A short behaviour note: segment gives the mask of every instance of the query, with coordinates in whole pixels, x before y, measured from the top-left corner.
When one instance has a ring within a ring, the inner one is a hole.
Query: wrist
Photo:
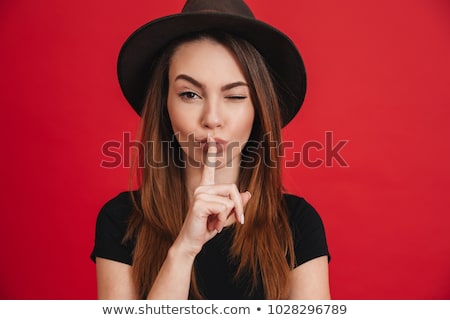
[[[170,248],[169,247],[168,256],[169,258],[178,260],[182,262],[183,263],[193,263],[194,260],[198,252],[189,248],[188,248],[181,243],[177,241],[176,240]]]

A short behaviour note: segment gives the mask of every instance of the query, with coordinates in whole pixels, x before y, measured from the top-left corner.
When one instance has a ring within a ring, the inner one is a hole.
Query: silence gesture
[[[207,159],[204,164],[200,184],[195,190],[191,200],[191,204],[181,231],[177,239],[190,254],[195,255],[199,252],[204,244],[222,230],[230,216],[234,215],[237,222],[244,223],[244,208],[251,196],[249,192],[240,193],[236,184],[216,184],[215,180],[217,147],[214,141],[208,141]]]

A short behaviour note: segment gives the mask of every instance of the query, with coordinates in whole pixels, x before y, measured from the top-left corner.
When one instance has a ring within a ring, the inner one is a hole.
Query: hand
[[[215,172],[216,154],[217,150],[215,144],[211,143],[208,149],[208,160],[204,165],[200,184],[195,190],[192,198],[190,207],[180,233],[175,241],[177,245],[181,246],[186,252],[194,256],[198,254],[204,244],[212,238],[219,232],[221,232],[228,218],[234,214],[237,222],[244,223],[244,208],[251,196],[249,192],[240,193],[235,184],[215,184]]]

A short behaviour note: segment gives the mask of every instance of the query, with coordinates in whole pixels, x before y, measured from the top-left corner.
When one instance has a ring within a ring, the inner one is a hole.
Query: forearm
[[[174,244],[169,250],[167,257],[160,270],[146,299],[163,300],[179,300],[188,299],[189,291],[190,287],[191,273],[195,257],[189,254],[187,254],[178,246]]]

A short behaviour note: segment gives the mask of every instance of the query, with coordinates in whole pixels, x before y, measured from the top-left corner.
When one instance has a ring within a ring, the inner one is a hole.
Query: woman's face
[[[208,148],[208,140],[216,143],[217,151],[217,167],[239,165],[241,152],[250,135],[254,118],[254,110],[248,86],[235,57],[227,48],[220,44],[211,40],[202,39],[184,43],[176,49],[170,63],[169,70],[169,83],[167,107],[173,130],[186,156],[185,159],[188,166],[199,166],[206,161],[206,156]]]

